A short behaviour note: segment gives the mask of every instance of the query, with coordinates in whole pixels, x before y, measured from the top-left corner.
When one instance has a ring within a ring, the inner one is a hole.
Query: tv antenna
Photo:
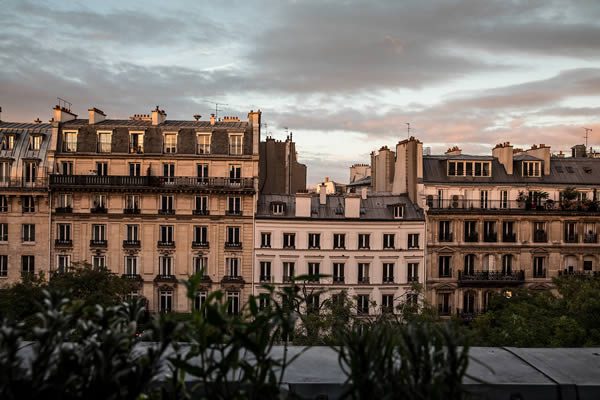
[[[226,103],[222,103],[209,100],[206,100],[207,102],[215,105],[215,118],[218,118],[218,113],[219,111],[223,111],[224,110],[218,107],[220,106],[225,106],[230,105]]]
[[[592,129],[583,127],[585,128],[583,128],[585,131],[585,137],[584,135],[585,141],[585,146],[587,150],[588,144],[589,132],[593,131],[592,130]]]
[[[65,109],[69,111],[71,110],[72,103],[66,100],[59,97],[57,97],[59,107]]]
[[[410,138],[410,122],[406,122],[405,124],[407,125],[407,139]]]

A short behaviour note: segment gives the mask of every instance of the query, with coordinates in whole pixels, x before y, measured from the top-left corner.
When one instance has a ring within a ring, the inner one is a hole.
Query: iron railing
[[[104,187],[111,186],[116,187],[139,188],[195,188],[199,189],[203,188],[212,189],[254,189],[254,178],[237,178],[215,177],[206,178],[190,177],[167,177],[145,176],[113,176],[83,175],[50,175],[49,183],[51,187],[61,188],[62,187]]]

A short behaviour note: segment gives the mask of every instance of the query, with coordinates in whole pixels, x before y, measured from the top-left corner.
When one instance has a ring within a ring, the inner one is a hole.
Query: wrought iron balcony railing
[[[90,189],[112,187],[135,188],[167,188],[172,189],[181,188],[212,189],[243,190],[254,190],[254,178],[238,178],[216,177],[203,178],[193,177],[167,177],[145,176],[113,176],[83,175],[50,175],[49,183],[51,188],[76,188],[78,187]]]
[[[519,284],[524,282],[525,278],[524,271],[518,270],[520,271],[471,271],[467,272],[459,269],[458,274],[458,282],[462,285],[494,285]]]

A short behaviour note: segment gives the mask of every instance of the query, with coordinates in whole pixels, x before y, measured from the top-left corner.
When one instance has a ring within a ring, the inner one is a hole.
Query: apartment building
[[[38,120],[33,123],[16,123],[0,121],[0,286],[19,281],[23,273],[43,273],[48,274],[50,262],[49,233],[49,202],[46,167],[48,160],[48,150],[53,127]]]
[[[101,110],[90,108],[88,119],[80,119],[67,108],[56,106],[53,119],[59,128],[54,139],[55,153],[54,161],[50,166],[49,186],[51,194],[51,269],[59,272],[75,262],[88,262],[96,266],[106,266],[115,272],[139,282],[139,294],[148,299],[150,309],[156,311],[186,311],[199,306],[210,290],[222,289],[230,303],[230,312],[237,313],[244,298],[252,291],[253,219],[256,201],[261,113],[251,111],[246,122],[233,117],[188,120],[168,120],[165,112],[157,107],[149,114],[138,114],[126,119],[108,119]],[[190,302],[178,280],[204,270],[201,290],[195,300]]]
[[[552,278],[562,274],[598,274],[600,258],[598,231],[600,227],[600,210],[598,206],[600,186],[600,160],[587,157],[552,157],[550,146],[538,145],[526,150],[516,149],[508,143],[497,144],[489,156],[463,154],[458,147],[451,148],[444,155],[423,156],[423,177],[419,184],[419,202],[427,211],[427,285],[431,302],[438,307],[441,315],[460,314],[466,319],[486,309],[490,293],[505,290],[509,296],[511,288],[518,287],[543,290],[552,288]]]
[[[356,299],[357,312],[363,315],[394,311],[394,307],[407,300],[416,301],[415,297],[407,298],[413,283],[424,283],[424,213],[405,195],[354,195],[326,194],[326,190],[321,190],[319,194],[299,193],[295,195],[260,195],[255,224],[255,269],[253,278],[256,295],[262,292],[261,285],[265,283],[278,285],[291,283],[293,277],[320,274],[329,276],[304,282],[309,289],[327,289],[323,295],[311,297],[312,306],[318,307],[324,299],[343,290]]]

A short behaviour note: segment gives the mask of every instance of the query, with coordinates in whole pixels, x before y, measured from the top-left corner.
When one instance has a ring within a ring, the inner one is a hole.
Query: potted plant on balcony
[[[525,208],[525,205],[528,199],[528,195],[523,191],[519,191],[516,201],[517,201],[519,209],[520,208]]]

